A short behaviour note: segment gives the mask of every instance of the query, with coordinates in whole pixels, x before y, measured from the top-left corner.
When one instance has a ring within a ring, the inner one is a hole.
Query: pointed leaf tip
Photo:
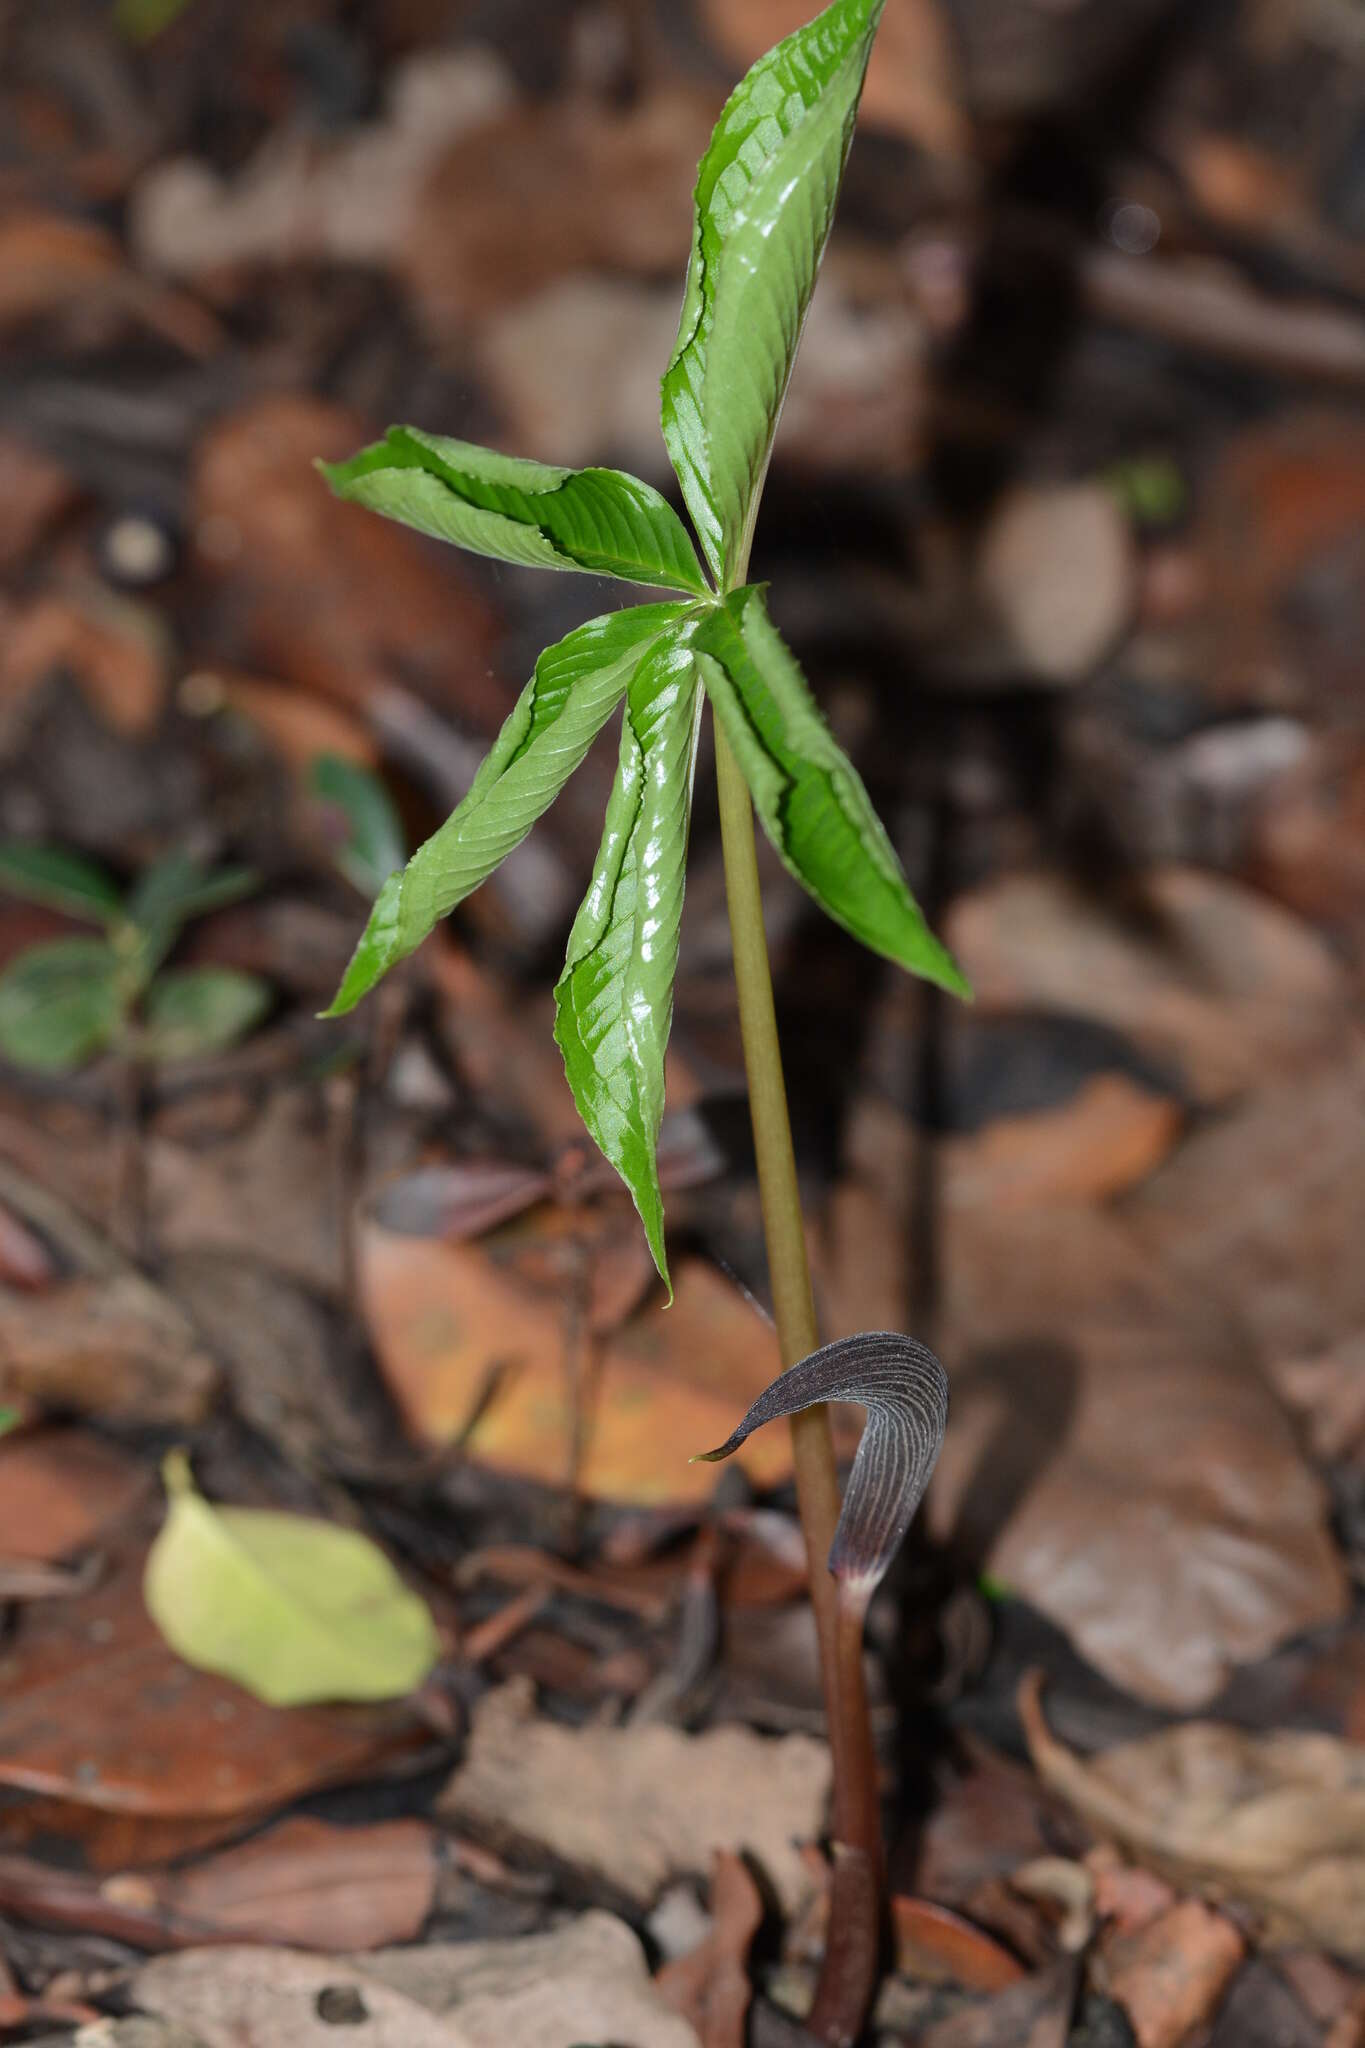
[[[617,772],[590,888],[570,934],[565,969],[556,989],[556,1035],[572,1092],[588,1131],[625,1183],[639,1212],[656,1266],[671,1298],[657,1151],[664,1101],[664,1060],[672,1013],[699,699],[689,624],[681,623],[644,651],[629,681]]]
[[[882,0],[838,0],[759,59],[729,97],[699,168],[694,198],[693,245],[677,339],[661,384],[661,422],[665,443],[710,566],[723,589],[736,580],[840,188]]]
[[[850,1401],[864,1406],[868,1417],[853,1464],[828,1561],[829,1571],[866,1600],[884,1576],[923,1498],[942,1447],[948,1414],[948,1378],[935,1354],[914,1339],[893,1332],[866,1333],[837,1341],[812,1353],[777,1378],[752,1405],[729,1439],[715,1450],[697,1455],[706,1463],[729,1458],[757,1427],[827,1401]]]

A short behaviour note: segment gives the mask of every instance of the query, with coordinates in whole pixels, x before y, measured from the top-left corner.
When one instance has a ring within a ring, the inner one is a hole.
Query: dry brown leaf
[[[13,615],[0,646],[0,697],[13,703],[58,670],[71,675],[106,725],[124,733],[143,736],[153,729],[165,704],[167,649],[151,614],[140,606],[87,592],[38,597]]]
[[[745,2048],[747,2018],[753,1992],[747,1966],[750,1946],[763,1920],[763,1903],[755,1881],[740,1856],[721,1850],[713,1859],[710,1894],[711,1930],[695,1950],[664,1965],[655,1982],[660,1996],[693,2024],[704,2048]]]
[[[999,1993],[987,2005],[970,2008],[928,2027],[920,2036],[920,2048],[1066,2048],[1075,2000],[1078,1964],[1075,1958],[1065,1956],[1047,1968]]]
[[[1194,1899],[1179,1902],[1134,1934],[1115,1936],[1104,1944],[1101,1977],[1109,1993],[1127,2012],[1140,2048],[1177,2048],[1215,2013],[1242,1960],[1246,1946],[1230,1920]]]
[[[609,458],[662,481],[658,423],[659,364],[667,361],[677,332],[678,291],[628,278],[578,273],[561,277],[483,320],[471,344],[477,363],[506,420],[508,448],[534,449],[540,459],[573,466]]]
[[[341,459],[373,436],[372,424],[320,400],[296,395],[263,398],[217,422],[198,444],[193,491],[193,534],[204,576],[231,586],[233,628],[242,641],[241,655],[269,673],[372,713],[385,684],[395,678],[427,682],[434,695],[458,708],[460,720],[492,735],[510,707],[511,693],[490,675],[495,633],[492,615],[460,567],[396,524],[362,516],[333,497],[313,466],[316,458]]]
[[[823,1743],[798,1734],[771,1741],[739,1726],[721,1726],[694,1737],[659,1724],[571,1729],[536,1716],[532,1687],[516,1680],[486,1696],[477,1709],[466,1756],[442,1796],[442,1811],[454,1824],[490,1841],[494,1847],[554,1858],[642,1906],[650,1904],[671,1877],[708,1870],[718,1848],[750,1854],[762,1865],[787,1910],[794,1910],[810,1884],[796,1846],[820,1834],[830,1780],[829,1752]]]
[[[9,1207],[0,1201],[0,1281],[9,1286],[25,1290],[42,1291],[58,1278],[60,1267],[40,1236]],[[0,934],[0,953],[6,963],[29,942],[25,939],[10,949],[10,923],[6,918],[4,930]]]
[[[1094,1882],[1094,1910],[1097,1921],[1112,1924],[1119,1933],[1131,1934],[1139,1931],[1176,1902],[1172,1888],[1153,1873],[1124,1859],[1111,1844],[1101,1843],[1089,1851],[1084,1860]]]
[[[85,2039],[78,2038],[79,2048],[204,2048],[204,2044],[178,2026],[172,2026],[152,2017],[136,2015],[118,2020],[102,2018],[85,2027]],[[73,2048],[71,2035],[65,2031],[60,2035],[46,2036],[33,2044],[33,2048]],[[60,2016],[45,2005],[36,2017],[49,2015],[55,2022]]]
[[[1087,1079],[1069,1101],[1055,1109],[991,1119],[979,1132],[946,1138],[940,1147],[946,1199],[959,1209],[983,1203],[1006,1208],[1099,1200],[1125,1191],[1146,1178],[1172,1150],[1184,1119],[1179,1104],[1118,1072],[1105,1072]]]
[[[425,1745],[424,1732],[407,1709],[268,1708],[231,1684],[185,1666],[167,1647],[147,1613],[141,1592],[145,1554],[135,1550],[117,1561],[108,1578],[85,1596],[26,1607],[4,1651],[4,1685],[0,1693],[0,1783],[29,1793],[126,1815],[239,1823],[313,1790],[375,1769],[396,1756],[408,1759]]]
[[[687,1460],[721,1422],[719,1441],[773,1374],[769,1336],[740,1292],[708,1264],[694,1258],[676,1262],[674,1304],[666,1312],[654,1301],[593,1347],[573,1338],[573,1296],[589,1281],[592,1253],[580,1220],[571,1211],[541,1208],[476,1242],[457,1244],[402,1236],[365,1223],[360,1243],[360,1284],[366,1319],[386,1380],[413,1435],[437,1444],[459,1437],[480,1463],[554,1484],[575,1482],[593,1497],[650,1504],[706,1499],[714,1489],[714,1475]],[[756,1485],[776,1485],[791,1467],[784,1433],[769,1432],[741,1455]],[[622,1209],[617,1223],[638,1237],[634,1220]]]
[[[930,1900],[897,1894],[890,1901],[897,1973],[922,1981],[955,1983],[977,1992],[994,1994],[1019,1982],[1027,1973],[1018,1959],[965,1917]]]
[[[380,1823],[367,1828],[339,1829],[308,1818],[294,1818],[245,1843],[171,1874],[116,1874],[100,1880],[15,1856],[0,1856],[0,1904],[14,1916],[39,1925],[106,1936],[149,1951],[246,1941],[340,1952],[416,1938],[432,1906],[438,1872],[432,1830],[414,1819]]]
[[[380,1441],[387,1416],[368,1369],[347,1371],[354,1360],[332,1321],[300,1284],[272,1267],[236,1251],[208,1250],[176,1254],[163,1268],[166,1284],[227,1372],[235,1412],[306,1467],[321,1469],[336,1458],[363,1459]]]
[[[201,1951],[159,1959],[139,1972],[133,1989],[138,2005],[188,2026],[206,2048],[333,2048],[340,2024],[353,2048],[567,2048],[579,2042],[629,2042],[631,2048],[701,2048],[693,2028],[656,1997],[639,1942],[629,1928],[605,1913],[591,1912],[548,1933],[515,1939],[388,1950],[356,1963],[246,1948]]]
[[[1136,1196],[1128,1214],[1145,1247],[1200,1295],[1221,1304],[1263,1364],[1321,1353],[1365,1326],[1365,1260],[1360,1257],[1360,1193],[1365,1184],[1365,1057],[1351,1044],[1315,1072],[1296,1079],[1277,1076],[1234,1113],[1194,1134]]]
[[[260,729],[293,769],[306,773],[320,754],[337,755],[371,769],[376,765],[377,748],[364,722],[350,711],[285,684],[230,669],[197,670],[181,684],[182,702],[198,714],[224,707]]]
[[[1020,1711],[1034,1764],[1045,1781],[1068,1800],[1093,1828],[1177,1883],[1212,1900],[1234,1900],[1261,1916],[1269,1942],[1320,1945],[1356,1965],[1365,1960],[1365,1749],[1328,1735],[1280,1731],[1261,1736],[1216,1723],[1190,1722],[1084,1761],[1051,1736],[1043,1712],[1037,1675],[1021,1688]]]
[[[150,1491],[148,1467],[86,1431],[64,1427],[45,1427],[0,1438],[0,1559],[58,1560],[96,1540],[103,1530],[122,1523]]]
[[[381,1983],[364,1977],[343,1960],[245,1947],[195,1949],[155,1960],[134,1978],[134,1997],[145,2010],[186,2028],[202,2048],[332,2048],[336,2048],[339,2030],[350,2048],[475,2048],[472,2038],[452,2020],[443,2019]]]
[[[1347,1591],[1321,1480],[1310,1470],[1274,1397],[1216,1316],[1145,1256],[1119,1224],[1091,1210],[1059,1209],[947,1217],[942,1353],[952,1374],[954,1420],[928,1507],[933,1528],[968,1544],[971,1554],[1065,1629],[1085,1657],[1119,1685],[1164,1705],[1196,1707],[1213,1698],[1237,1663],[1256,1661],[1286,1637],[1343,1613]]]
[[[0,570],[8,572],[20,568],[40,540],[79,496],[74,478],[31,444],[4,434],[0,436]]]
[[[335,1828],[311,1817],[290,1818],[254,1839],[151,1883],[158,1899],[195,1942],[207,1935],[336,1952],[365,1949],[416,1939],[433,1905],[437,1874],[435,1840],[428,1825],[408,1818],[356,1828]]]
[[[591,1911],[548,1932],[519,1938],[391,1950],[365,1961],[363,1969],[430,2009],[450,2016],[474,2048],[564,2048],[577,2043],[626,2043],[639,2048],[699,2048],[692,2026],[667,2008],[651,1983],[640,1943],[628,1926],[604,1912]]]
[[[1021,485],[1006,493],[993,509],[982,537],[976,573],[981,598],[997,619],[1020,666],[1032,677],[1054,685],[1076,684],[1096,668],[1129,624],[1137,597],[1137,560],[1131,530],[1113,492],[1101,482],[1058,485]]]
[[[194,1135],[183,1142],[155,1123],[145,1148],[149,1226],[152,1240],[163,1254],[212,1249],[250,1254],[324,1295],[338,1294],[344,1282],[340,1222],[319,1192],[332,1185],[335,1172],[321,1090],[284,1086],[271,1091],[243,1129],[231,1128],[215,1142]]]
[[[24,1397],[46,1407],[137,1422],[187,1425],[203,1419],[217,1388],[218,1374],[185,1316],[168,1297],[130,1270],[108,1276],[85,1276],[68,1280],[38,1296],[0,1289],[0,1398]]]
[[[1348,1598],[1341,1557],[1329,1529],[1329,1502],[1268,1384],[1247,1365],[1247,1344],[1209,1300],[1212,1278],[1188,1287],[1116,1218],[1081,1204],[1000,1208],[972,1198],[971,1182],[948,1173],[943,1181],[940,1351],[953,1377],[953,1420],[928,1503],[929,1524],[1052,1618],[1095,1666],[1124,1688],[1169,1706],[1198,1707],[1214,1697],[1236,1663],[1256,1661],[1287,1636],[1340,1615]],[[849,1165],[857,1178],[836,1193],[820,1264],[821,1294],[832,1327],[905,1326],[904,1261],[915,1140],[896,1146],[894,1119],[874,1113],[853,1120]],[[1244,1182],[1208,1176],[1200,1184],[1212,1212],[1189,1206],[1183,1227],[1195,1245],[1242,1205],[1253,1219],[1270,1195],[1229,1204],[1225,1189]],[[1351,1226],[1333,1209],[1325,1243],[1348,1268],[1334,1284],[1354,1289],[1361,1269],[1343,1242]],[[1230,1284],[1273,1289],[1278,1268],[1269,1234],[1260,1235],[1261,1272]],[[1358,1129],[1345,1119],[1330,1140],[1341,1155],[1358,1146]],[[1351,1213],[1339,1179],[1336,1204]],[[1295,1170],[1311,1175],[1311,1153]]]
[[[32,322],[62,315],[78,317],[83,330],[97,336],[131,315],[192,354],[210,354],[220,340],[219,328],[207,311],[190,300],[148,284],[127,267],[117,241],[101,226],[52,213],[15,211],[0,222],[0,330],[23,327]]]
[[[296,264],[307,259],[388,267],[406,242],[422,182],[436,159],[460,137],[496,119],[512,96],[512,81],[492,51],[480,47],[452,50],[428,49],[393,67],[383,118],[328,144],[301,128],[276,127],[252,160],[229,182],[194,158],[163,160],[150,165],[138,182],[130,208],[131,240],[141,260],[153,270],[190,277],[252,263]]]
[[[970,1737],[960,1767],[936,1774],[935,1795],[919,1831],[913,1874],[916,1890],[965,1912],[986,1886],[1002,1882],[1013,1870],[1046,1854],[1077,1849],[1086,1832],[1074,1821],[1064,1803],[1041,1787],[1034,1771]]]
[[[0,1090],[0,1193],[11,1206],[8,1176],[19,1171],[28,1187],[40,1185],[83,1216],[105,1218],[112,1216],[118,1190],[120,1161],[117,1148],[107,1142],[107,1118],[96,1109],[60,1095],[44,1100],[17,1084],[10,1090]],[[0,912],[0,952],[26,944],[73,926],[55,926],[45,913],[15,905],[10,912]]]
[[[1276,708],[1330,702],[1351,710],[1359,702],[1359,576],[1345,587],[1354,592],[1356,632],[1345,621],[1327,631],[1318,622],[1319,608],[1293,601],[1318,569],[1337,579],[1359,560],[1360,537],[1365,528],[1365,431],[1356,408],[1316,406],[1276,411],[1268,421],[1231,438],[1200,492],[1200,511],[1193,538],[1208,580],[1206,676],[1220,702],[1242,708],[1258,702]]]
[[[1340,1342],[1312,1355],[1272,1359],[1267,1369],[1287,1407],[1300,1415],[1307,1425],[1309,1443],[1314,1455],[1328,1464],[1358,1455],[1365,1446],[1365,1329],[1358,1329]]]
[[[978,1002],[988,1009],[1047,1009],[1090,1017],[1122,1032],[1157,1057],[1175,1064],[1197,1097],[1214,1103],[1260,1082],[1267,1071],[1300,1071],[1337,1044],[1347,1016],[1347,981],[1324,942],[1297,918],[1232,881],[1179,867],[1151,871],[1126,909],[1104,904],[1062,877],[1042,871],[1006,876],[956,900],[946,921],[945,936],[975,987]]]
[[[514,108],[452,146],[435,166],[420,196],[400,264],[413,290],[420,315],[437,344],[448,341],[571,273],[595,271],[638,273],[650,278],[685,266],[692,226],[688,198],[716,111],[711,95],[676,86],[653,94],[619,113],[582,99]]]

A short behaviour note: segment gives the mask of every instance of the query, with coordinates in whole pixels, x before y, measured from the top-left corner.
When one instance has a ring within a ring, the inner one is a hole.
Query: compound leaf
[[[922,1343],[895,1333],[865,1333],[823,1346],[778,1377],[756,1400],[729,1439],[716,1450],[699,1455],[708,1463],[728,1458],[760,1426],[822,1402],[847,1401],[864,1405],[868,1417],[849,1477],[828,1563],[829,1571],[859,1597],[868,1599],[893,1559],[928,1486],[944,1440],[948,1410],[948,1380],[939,1359]]]
[[[660,1274],[668,1284],[657,1151],[664,1096],[664,1056],[671,1022],[697,723],[698,695],[690,623],[656,643],[631,679],[622,729],[619,763],[590,889],[571,931],[564,972],[556,989],[556,1034],[574,1096],[589,1132],[631,1191]]]
[[[328,1016],[348,1013],[390,968],[416,948],[436,924],[491,874],[550,805],[605,723],[651,645],[679,619],[684,608],[675,603],[635,607],[592,620],[540,655],[534,674],[457,809],[380,892]]]
[[[650,486],[624,472],[596,467],[578,471],[553,467],[407,427],[393,427],[384,438],[343,463],[318,465],[337,495],[473,552],[528,566],[580,570],[699,595],[707,586],[686,529],[669,504]]]
[[[32,1070],[57,1073],[75,1068],[105,1049],[118,1034],[124,1010],[119,957],[103,939],[72,937],[36,945],[17,956],[0,977],[0,1054],[17,1064]]]
[[[270,1008],[272,997],[268,983],[246,971],[223,967],[204,967],[165,972],[153,981],[145,999],[142,1049],[154,1062],[200,1056],[226,1049],[252,1030]]]
[[[749,529],[835,208],[865,73],[884,0],[836,0],[818,18],[780,43],[755,64],[726,103],[699,171],[695,195],[694,237],[678,336],[662,385],[662,427],[668,450],[708,561],[723,589],[729,589],[748,548]]]
[[[762,824],[783,861],[832,918],[867,946],[956,994],[970,995],[970,987],[945,948],[930,932],[909,889],[894,850],[855,768],[829,731],[799,667],[770,620],[761,589],[749,585],[706,613],[695,640],[701,678],[748,782]]]
[[[98,864],[63,848],[12,841],[0,845],[0,889],[46,907],[105,924],[116,921],[121,911],[121,893],[112,876]]]
[[[404,1585],[382,1551],[354,1530],[291,1513],[211,1506],[196,1490],[183,1452],[166,1460],[165,1476],[170,1502],[167,1518],[149,1554],[143,1580],[147,1608],[171,1648],[189,1664],[233,1680],[270,1705],[282,1707],[327,1701],[376,1701],[404,1696],[424,1681],[440,1653],[436,1631],[426,1604]]]

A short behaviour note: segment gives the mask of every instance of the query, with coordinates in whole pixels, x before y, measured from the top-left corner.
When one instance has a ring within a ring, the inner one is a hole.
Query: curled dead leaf
[[[1042,1714],[1040,1674],[1033,1673],[1020,1688],[1019,1709],[1033,1761],[1044,1781],[1068,1800],[1094,1829],[1178,1883],[1212,1900],[1235,1899],[1261,1915],[1269,1941],[1318,1944],[1352,1962],[1365,1962],[1365,1748],[1323,1734],[1282,1731],[1257,1736],[1223,1724],[1191,1721],[1084,1761],[1053,1737]]]

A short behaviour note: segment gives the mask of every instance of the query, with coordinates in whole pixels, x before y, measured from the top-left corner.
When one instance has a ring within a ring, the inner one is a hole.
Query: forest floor
[[[708,747],[699,767],[665,1126],[676,1303],[667,1312],[633,1211],[589,1157],[551,1036],[551,990],[612,772],[599,748],[525,847],[353,1017],[320,1021],[364,918],[366,833],[421,840],[459,798],[542,644],[618,598],[580,579],[478,565],[331,499],[314,469],[400,419],[559,463],[614,462],[668,484],[656,407],[688,250],[693,171],[730,80],[804,12],[793,0],[271,0],[0,0],[0,837],[79,853],[128,889],[170,855],[250,869],[252,886],[184,921],[171,963],[257,976],[266,1013],[231,1049],[0,1073],[0,2041],[130,2048],[780,2047],[801,2042],[823,1940],[829,1760],[785,1443],[767,1431],[733,1469],[694,1465],[774,1374]],[[893,1940],[868,2040],[904,2048],[1361,2048],[1365,2041],[1365,1061],[1365,32],[1356,0],[892,0],[767,496],[754,570],[895,836],[916,891],[976,986],[970,1010],[898,979],[820,919],[764,848],[770,934],[823,1329],[909,1329],[940,1351],[953,1383],[948,1441],[925,1511],[870,1617],[868,1659],[890,1847]],[[394,1705],[274,1707],[176,1658],[142,1599],[167,1454],[183,1446],[209,1502],[293,1511],[370,1535],[432,1610],[442,1649],[430,1678]],[[0,894],[0,968],[88,922]]]

